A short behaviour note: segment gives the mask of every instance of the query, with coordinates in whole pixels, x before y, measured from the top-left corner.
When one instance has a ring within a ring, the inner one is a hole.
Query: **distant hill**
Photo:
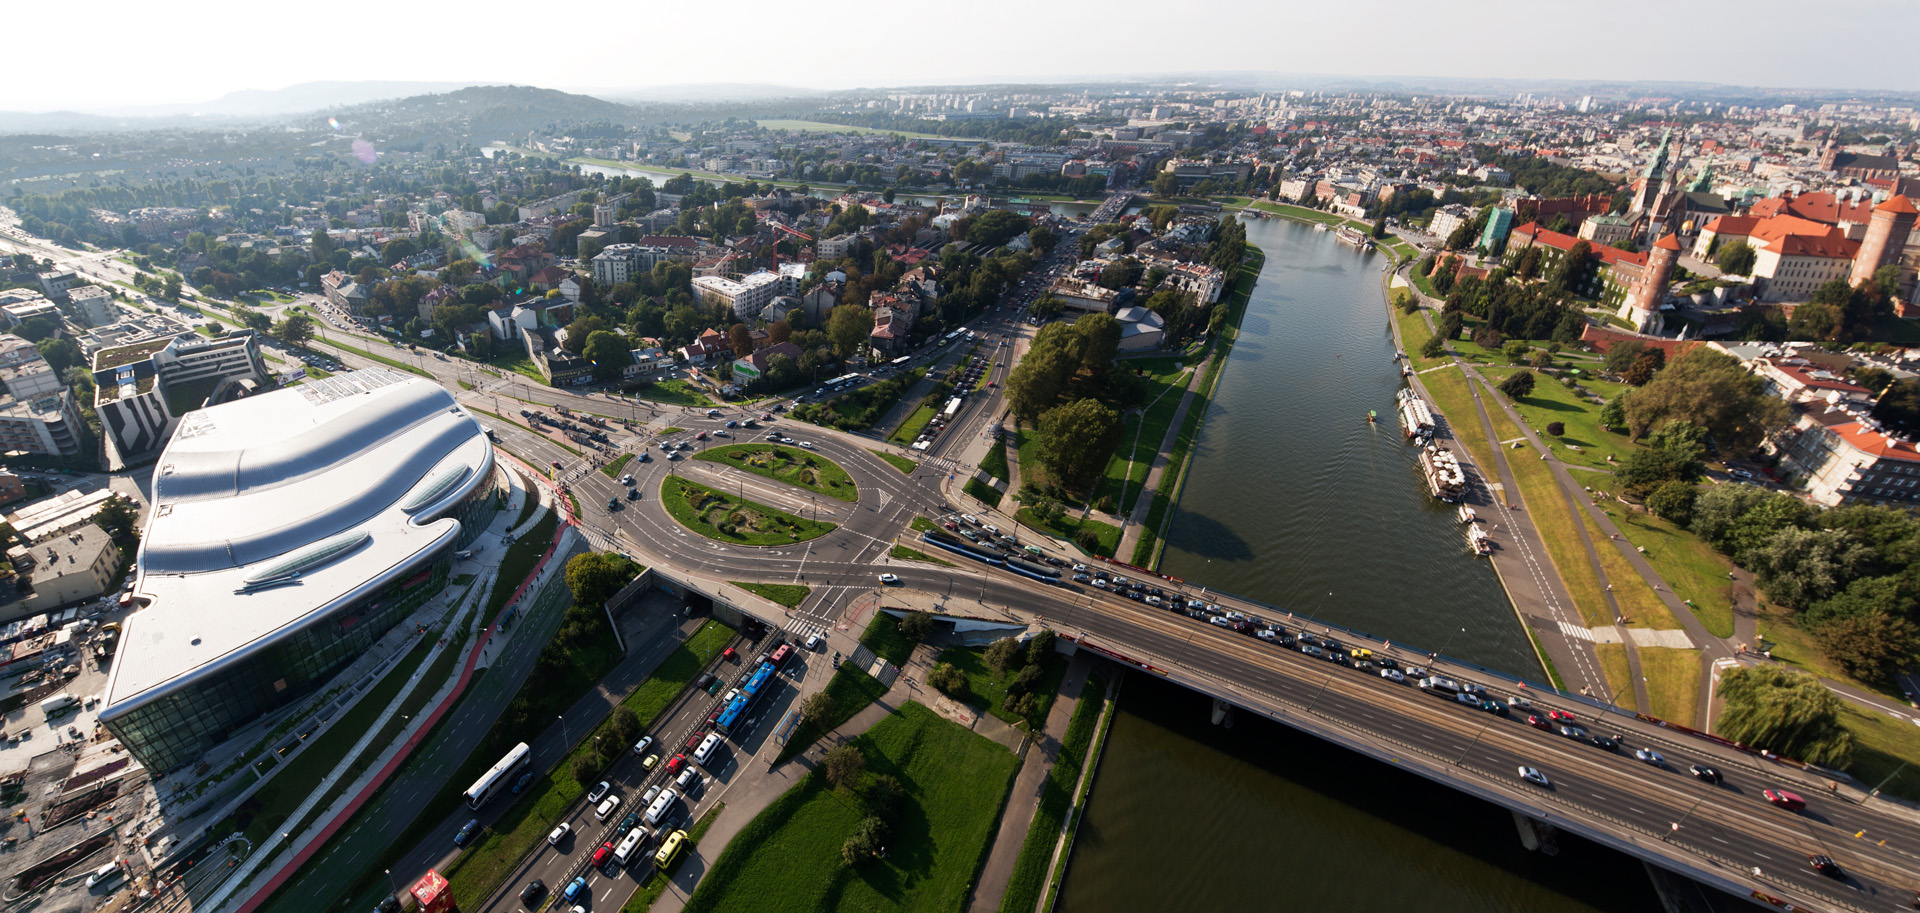
[[[447,92],[373,102],[331,112],[348,132],[378,132],[393,138],[441,139],[449,135],[474,140],[504,139],[533,130],[553,129],[563,124],[607,123],[627,125],[641,122],[648,113],[639,108],[589,96],[527,86],[474,86]]]
[[[823,91],[809,88],[768,84],[736,83],[705,83],[598,89],[589,90],[593,95],[610,100],[640,104],[651,103],[695,103],[725,101],[744,101],[814,97],[828,94]]]
[[[278,115],[299,113],[439,92],[453,91],[471,86],[473,82],[373,81],[316,81],[270,90],[245,90],[233,92],[205,104],[173,106],[178,112],[220,115]]]

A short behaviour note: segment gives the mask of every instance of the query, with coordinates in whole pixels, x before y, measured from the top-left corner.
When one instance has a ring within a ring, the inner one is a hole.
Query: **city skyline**
[[[269,90],[320,80],[412,80],[474,84],[530,84],[603,96],[692,84],[753,84],[827,91],[895,86],[1148,79],[1157,74],[1318,74],[1334,77],[1690,82],[1762,88],[1873,91],[1920,91],[1901,54],[1833,53],[1830,40],[1808,40],[1804,6],[1771,0],[1746,5],[1739,17],[1637,0],[1564,14],[1501,0],[1444,16],[1410,0],[1366,0],[1335,6],[1288,4],[1260,7],[1237,0],[1208,0],[1178,15],[1195,24],[1189,39],[1172,45],[1155,37],[1167,10],[1131,0],[1090,17],[1084,7],[1052,4],[1024,8],[1025,27],[1009,31],[999,19],[897,24],[903,38],[848,44],[849,31],[887,25],[871,5],[835,0],[775,23],[790,54],[729,52],[710,41],[648,41],[648,36],[693,34],[714,24],[697,8],[656,8],[628,28],[587,28],[577,40],[548,47],[502,45],[502,36],[566,33],[568,18],[531,32],[501,31],[501,23],[526,16],[525,8],[491,0],[467,4],[455,15],[419,3],[349,4],[332,15],[337,23],[316,26],[223,0],[188,20],[157,7],[114,0],[100,11],[111,26],[86,37],[87,54],[97,60],[133,60],[158,53],[163,59],[130,85],[121,66],[62,67],[74,45],[50,41],[15,49],[23,72],[60,72],[59,78],[16,82],[4,110],[130,113],[145,105],[201,105],[233,92]],[[1819,33],[1853,43],[1916,30],[1920,8],[1893,0],[1871,1],[1819,11]],[[22,34],[58,34],[69,23],[51,4],[15,11]],[[1691,35],[1721,51],[1674,54],[1673,39]],[[359,16],[394,24],[383,39],[349,26]],[[1397,32],[1359,30],[1368,23],[1420,23]],[[952,50],[930,55],[912,50],[922,39]],[[247,60],[296,61],[292,66],[249,67]],[[760,21],[751,3],[734,22]]]

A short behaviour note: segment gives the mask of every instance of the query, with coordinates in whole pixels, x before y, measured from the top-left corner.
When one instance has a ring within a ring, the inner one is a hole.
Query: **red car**
[[[1548,731],[1553,731],[1555,727],[1554,723],[1548,719],[1535,715],[1528,715],[1526,722],[1532,727]]]
[[[1547,713],[1547,719],[1555,723],[1570,724],[1577,722],[1577,717],[1571,713],[1557,710],[1549,710]]]
[[[695,439],[699,441],[704,441],[708,439],[708,434],[704,431],[696,433]]]
[[[560,469],[564,468],[562,462],[555,460],[551,464],[554,469]]]
[[[666,773],[670,775],[677,773],[679,769],[685,765],[687,757],[683,754],[677,754],[668,761],[666,768]]]
[[[1805,808],[1805,800],[1797,794],[1784,790],[1768,789],[1763,791],[1763,795],[1771,804],[1790,810],[1799,810]]]
[[[592,857],[592,865],[596,867],[603,866],[611,857],[614,851],[614,846],[613,841],[609,840],[596,850]]]
[[[727,661],[733,661],[736,656],[735,648],[729,647],[724,650],[720,657]]]

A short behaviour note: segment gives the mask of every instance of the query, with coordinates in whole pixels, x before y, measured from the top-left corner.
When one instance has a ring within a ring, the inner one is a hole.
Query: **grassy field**
[[[1065,540],[1086,551],[1077,538],[1081,530],[1092,530],[1097,537],[1097,544],[1089,553],[1100,556],[1112,557],[1119,544],[1122,534],[1120,528],[1097,520],[1080,518],[1071,514],[1065,514],[1055,523],[1050,524],[1041,522],[1032,509],[1023,507],[1017,512],[1018,519],[1029,526]]]
[[[980,468],[994,478],[1009,482],[1011,478],[1007,455],[1007,448],[1004,438],[997,440],[989,449],[989,453],[980,461]]]
[[[516,862],[539,841],[585,791],[585,786],[572,778],[571,758],[594,750],[595,738],[611,727],[604,721],[592,732],[582,733],[566,760],[540,775],[470,850],[461,854],[445,869],[453,895],[462,908],[475,909],[506,877]],[[711,619],[665,658],[650,677],[620,702],[637,713],[643,728],[651,726],[670,703],[733,638],[734,631]]]
[[[910,702],[854,742],[866,757],[868,773],[895,775],[907,789],[908,807],[896,815],[885,858],[854,869],[841,863],[840,847],[865,815],[860,801],[828,786],[822,773],[811,774],[747,825],[722,854],[685,907],[691,913],[839,910],[956,913],[963,908],[997,825],[1018,759],[1001,746],[941,718],[925,708]]]
[[[785,119],[762,119],[754,121],[756,125],[774,131],[791,131],[841,133],[868,135],[892,135],[897,133],[908,138],[921,139],[939,139],[939,135],[916,132],[883,131],[872,128],[813,121]]]
[[[842,663],[823,690],[832,702],[833,712],[829,718],[818,724],[804,720],[797,725],[786,745],[782,747],[774,762],[776,766],[803,752],[815,742],[885,694],[888,688],[878,680],[848,663]]]
[[[1279,215],[1305,222],[1314,222],[1336,227],[1346,223],[1363,229],[1371,227],[1336,214],[1283,203],[1262,200],[1250,203],[1248,208]]]
[[[1920,802],[1920,767],[1909,762],[1920,757],[1920,728],[1883,714],[1864,712],[1851,703],[1842,702],[1841,722],[1854,737],[1856,747],[1853,761],[1846,769],[1869,789],[1885,781],[1882,792]]]
[[[670,379],[647,385],[633,393],[639,399],[662,404],[692,406],[707,406],[714,405],[712,399],[687,381],[679,379]]]
[[[970,478],[963,487],[964,493],[981,501],[991,507],[998,507],[1003,497],[1003,493],[977,478]]]
[[[1030,913],[1035,909],[1044,890],[1049,868],[1065,817],[1071,806],[1074,788],[1080,778],[1101,712],[1104,708],[1105,683],[1094,674],[1086,682],[1062,740],[1058,758],[1045,779],[1029,830],[1023,842],[1000,908],[1001,913]]]
[[[810,594],[811,590],[808,585],[786,584],[771,584],[730,581],[735,586],[753,593],[780,605],[791,608],[797,606]]]
[[[899,632],[899,620],[886,612],[876,612],[868,626],[858,640],[876,655],[896,666],[903,666],[909,660],[915,644],[907,639]]]
[[[715,462],[851,503],[858,501],[858,489],[848,473],[833,461],[805,450],[771,443],[740,443],[711,448],[698,454],[695,458]]]
[[[1600,468],[1610,468],[1617,464],[1608,462],[1609,455],[1620,462],[1640,446],[1631,443],[1624,433],[1600,431],[1598,418],[1601,406],[1585,400],[1549,375],[1537,375],[1537,382],[1531,394],[1513,402],[1525,420],[1544,440],[1554,444],[1557,455],[1563,462]],[[1481,373],[1491,382],[1497,384],[1520,368],[1482,368]],[[1619,385],[1589,380],[1587,386],[1603,397],[1618,393]],[[1557,438],[1546,434],[1546,425],[1555,421],[1565,424],[1565,433]]]
[[[1604,508],[1629,542],[1645,550],[1644,555],[1677,596],[1691,604],[1695,615],[1713,636],[1732,637],[1734,626],[1729,579],[1732,564],[1710,546],[1691,534],[1662,519],[1615,504],[1602,503]]]
[[[1040,436],[1036,427],[1022,426],[1015,431],[1015,439],[1012,446],[1021,468],[1022,485],[1031,485],[1041,489],[1047,488],[1050,483],[1050,477],[1040,455]]]
[[[912,460],[888,452],[869,448],[869,452],[893,466],[904,474],[912,474],[917,468],[919,464]]]
[[[1190,374],[1177,357],[1125,361],[1123,367],[1136,367],[1146,371],[1151,381],[1147,400],[1151,405],[1138,417],[1130,416],[1123,437],[1094,492],[1095,504],[1107,497],[1115,498],[1116,513],[1124,515],[1133,509],[1180,402]]]
[[[1596,654],[1610,693],[1614,693],[1613,703],[1622,708],[1632,711],[1640,711],[1636,691],[1631,685],[1631,675],[1625,645],[1616,643],[1595,645]],[[1600,696],[1603,700],[1606,695]]]
[[[968,703],[1010,724],[1024,728],[1029,722],[1044,722],[1063,679],[1067,661],[1065,657],[1051,652],[1043,665],[1043,676],[1031,692],[1036,696],[1037,707],[1031,721],[1003,708],[1010,683],[1019,670],[1011,668],[1006,676],[996,675],[984,662],[985,648],[952,647],[941,652],[935,662],[950,663],[967,677],[968,693],[960,697]]]
[[[1690,727],[1697,725],[1696,714],[1702,670],[1700,650],[1645,647],[1638,650],[1649,690],[1650,712],[1655,717]]]
[[[404,363],[398,360],[374,353],[364,349],[338,342],[330,337],[316,337],[311,342],[349,352],[398,370],[424,377],[432,378],[431,374],[414,365]]]
[[[1646,581],[1633,567],[1614,542],[1601,533],[1598,526],[1584,510],[1579,510],[1580,519],[1600,558],[1601,566],[1613,590],[1615,600],[1621,613],[1632,626],[1664,630],[1682,627],[1679,622]]]
[[[515,349],[503,354],[497,355],[483,364],[519,375],[541,386],[546,386],[546,379],[522,349]]]
[[[623,468],[633,457],[633,453],[623,453],[613,460],[600,467],[600,472],[611,478],[618,478]]]
[[[663,481],[659,497],[675,520],[697,533],[715,540],[749,546],[764,546],[795,543],[819,537],[836,528],[836,524],[805,519],[752,501],[738,498],[688,480],[671,477]]]
[[[497,581],[490,595],[484,618],[491,620],[513,595],[514,591],[527,577],[551,543],[559,522],[559,513],[550,509],[527,534],[520,537],[510,546],[497,574]],[[529,505],[535,503],[529,498]]]
[[[903,423],[889,436],[888,440],[903,445],[911,444],[915,440],[936,411],[932,405],[923,404],[915,409]]]
[[[930,555],[902,545],[894,545],[889,553],[891,558],[921,562],[946,567],[956,567],[954,563]]]

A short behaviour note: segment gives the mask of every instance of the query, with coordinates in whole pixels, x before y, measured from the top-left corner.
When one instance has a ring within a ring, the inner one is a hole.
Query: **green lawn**
[[[967,676],[968,694],[963,696],[967,703],[981,709],[1006,722],[1023,728],[1030,723],[1043,723],[1057,694],[1067,665],[1067,658],[1057,653],[1049,653],[1043,665],[1043,676],[1031,693],[1036,696],[1037,706],[1032,720],[1026,720],[1003,707],[1010,682],[1019,670],[1014,668],[1005,676],[996,675],[984,662],[985,648],[967,648],[956,647],[945,650],[936,658],[936,662],[949,663]]]
[[[964,493],[986,504],[990,507],[998,507],[1003,497],[1003,493],[977,478],[970,478],[963,487]]]
[[[1854,737],[1856,747],[1853,761],[1846,770],[1870,789],[1885,781],[1882,792],[1920,802],[1920,764],[1910,763],[1920,761],[1920,728],[1880,713],[1866,713],[1850,703],[1842,702],[1841,722]]]
[[[860,638],[860,643],[879,656],[895,666],[903,666],[909,659],[915,645],[900,633],[898,619],[884,612],[877,612]]]
[[[890,556],[896,559],[916,561],[946,567],[956,567],[953,563],[902,545],[896,545],[891,549]]]
[[[922,404],[914,410],[904,422],[889,436],[888,440],[903,445],[911,444],[915,440],[936,411],[932,405]]]
[[[1645,550],[1643,554],[1676,595],[1690,603],[1696,616],[1714,636],[1732,637],[1734,627],[1729,578],[1732,563],[1698,538],[1666,521],[1647,513],[1629,510],[1616,503],[1602,502],[1602,506],[1629,542]]]
[[[794,584],[771,584],[730,581],[735,586],[753,593],[780,605],[791,608],[797,606],[811,593],[810,586]]]
[[[1066,513],[1055,523],[1050,524],[1042,523],[1031,508],[1022,507],[1018,512],[1018,519],[1029,526],[1070,542],[1083,551],[1088,551],[1079,541],[1078,537],[1081,530],[1092,530],[1097,537],[1097,544],[1089,553],[1105,557],[1112,557],[1122,535],[1120,528],[1097,520],[1080,518]]]
[[[836,524],[806,519],[684,479],[670,477],[663,481],[659,497],[675,520],[697,533],[715,540],[749,546],[769,546],[805,541],[824,535],[836,528]]]
[[[1010,468],[1008,464],[1006,443],[1003,437],[995,441],[989,449],[988,454],[981,460],[979,468],[994,478],[1006,481],[1011,481]]]
[[[820,724],[804,721],[797,725],[786,745],[782,747],[774,762],[776,766],[803,752],[815,742],[885,694],[888,688],[866,672],[855,668],[849,663],[843,663],[822,691],[831,699],[833,711],[830,717]]]
[[[642,400],[671,405],[700,406],[709,406],[714,403],[709,396],[685,380],[679,379],[671,379],[644,386],[633,394]]]
[[[1250,203],[1249,208],[1280,215],[1301,221],[1325,224],[1336,227],[1343,224],[1348,224],[1364,229],[1371,227],[1336,214],[1283,203],[1263,200]]]
[[[1700,650],[1651,647],[1641,647],[1638,652],[1647,681],[1652,715],[1658,718],[1690,727],[1697,725],[1696,715],[1702,670]]]
[[[1150,379],[1146,401],[1151,404],[1138,419],[1130,415],[1121,441],[1094,492],[1094,503],[1100,503],[1107,497],[1114,498],[1117,513],[1124,515],[1131,511],[1140,495],[1154,459],[1159,452],[1190,376],[1179,358],[1156,358],[1124,361],[1121,366],[1143,369]]]
[[[1596,655],[1614,705],[1630,711],[1640,711],[1635,689],[1630,686],[1631,676],[1625,645],[1617,643],[1595,644]],[[1601,695],[1602,700],[1608,696]]]
[[[720,446],[700,452],[695,458],[715,462],[851,503],[858,501],[858,489],[847,472],[831,460],[803,449],[768,443],[754,442]]]
[[[484,617],[491,620],[513,595],[514,591],[532,572],[534,567],[552,542],[553,535],[559,523],[559,514],[553,510],[549,510],[532,529],[513,543],[501,563]]]
[[[1556,454],[1563,462],[1600,468],[1610,468],[1617,464],[1608,462],[1609,455],[1619,462],[1641,447],[1632,443],[1625,433],[1599,431],[1600,405],[1584,400],[1553,377],[1538,372],[1533,393],[1512,402],[1525,420],[1543,439],[1555,445]],[[1585,381],[1588,387],[1604,398],[1617,394],[1620,386],[1595,379]],[[1480,373],[1496,385],[1519,368],[1482,368]],[[1548,424],[1557,421],[1565,424],[1565,433],[1557,438],[1548,435],[1545,430]]]
[[[936,528],[934,522],[925,516],[916,516],[910,523],[910,529],[919,532],[925,532],[930,531]]]
[[[1058,758],[1043,782],[1041,794],[1028,832],[1023,842],[1000,908],[1001,913],[1033,913],[1044,890],[1049,868],[1065,817],[1071,806],[1075,786],[1080,778],[1101,712],[1104,708],[1105,685],[1098,675],[1089,676],[1062,740]]]
[[[1039,489],[1046,489],[1050,484],[1050,477],[1040,456],[1040,435],[1036,427],[1022,426],[1015,431],[1014,448],[1021,467],[1022,485],[1032,485]]]
[[[601,472],[610,478],[618,478],[622,469],[633,457],[633,453],[624,453],[599,468]]]
[[[852,869],[841,863],[840,848],[866,813],[858,799],[828,786],[822,773],[811,774],[747,825],[722,854],[685,907],[691,913],[840,910],[954,913],[963,909],[987,852],[1019,760],[1005,748],[941,718],[926,708],[910,702],[853,743],[866,755],[868,774],[897,776],[908,792],[907,807],[895,815],[886,858]]]
[[[869,448],[869,451],[905,474],[911,475],[917,468],[919,464],[912,460],[885,451]]]

